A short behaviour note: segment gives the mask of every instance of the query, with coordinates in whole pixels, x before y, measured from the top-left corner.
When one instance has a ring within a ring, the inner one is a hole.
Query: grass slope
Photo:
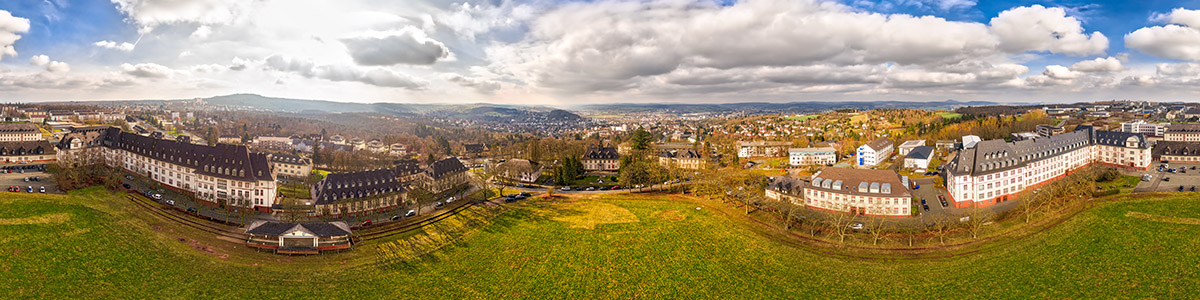
[[[311,258],[263,256],[220,258],[175,240],[174,233],[134,216],[120,198],[96,189],[70,196],[24,195],[0,199],[0,242],[0,269],[8,276],[0,282],[0,298],[250,298],[345,298],[612,298],[1090,298],[1195,298],[1195,286],[1200,283],[1199,226],[1181,222],[1200,216],[1200,202],[1188,194],[1101,204],[1054,228],[1000,250],[930,261],[877,261],[837,259],[800,250],[756,232],[741,216],[684,198],[658,195],[605,196],[562,203],[525,202],[461,244],[419,262],[343,270],[339,265],[369,250]]]

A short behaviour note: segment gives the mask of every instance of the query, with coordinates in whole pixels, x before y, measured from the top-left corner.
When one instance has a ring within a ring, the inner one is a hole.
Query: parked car
[[[594,191],[595,189],[595,187],[589,187],[585,190],[590,191]]]
[[[925,204],[922,205],[925,211],[929,211],[929,206]]]
[[[1178,191],[1182,191],[1184,190],[1184,186],[1180,185],[1182,186],[1179,186]]]
[[[567,186],[565,186],[560,189],[563,191],[568,191],[572,190],[571,187]]]
[[[451,196],[453,197],[449,197],[445,202],[446,203],[453,203],[451,202],[455,201],[455,197]]]
[[[856,230],[862,230],[864,227],[863,223],[853,223],[849,225],[851,229]]]
[[[442,207],[445,203],[441,201],[437,201],[439,202],[435,202],[434,205],[436,207]]]
[[[189,207],[188,209],[187,207],[187,212],[190,213],[197,214],[198,212],[198,210],[194,207]]]
[[[396,215],[395,215],[390,218],[391,221],[396,221],[402,218],[400,217],[402,216]]]
[[[925,198],[921,198],[921,204],[923,205],[927,204],[926,200]]]
[[[175,205],[175,201],[169,199],[165,201],[168,205],[172,205],[173,206]]]
[[[1195,186],[1191,186],[1190,189],[1190,191],[1195,192],[1196,190]]]
[[[611,190],[611,187],[607,186],[603,187],[601,187],[600,190]]]
[[[524,197],[530,197],[533,195],[530,193],[526,192],[523,192],[519,193],[519,196]]]
[[[918,184],[914,184],[914,188],[912,189],[916,190],[920,188],[920,185]]]
[[[132,187],[132,186],[126,183],[121,185],[123,186],[122,187],[126,189],[127,190],[131,189]]]
[[[154,193],[151,197],[152,199],[157,200],[162,200],[162,195],[157,193]]]
[[[504,201],[507,203],[509,203],[513,202],[517,200],[515,197],[505,197]]]
[[[124,179],[129,180],[134,180],[134,178],[132,176],[128,175],[124,177],[126,178]]]
[[[372,220],[368,219],[361,223],[361,226],[366,227],[364,226],[369,226],[373,224]]]
[[[1171,181],[1170,180],[1170,178],[1168,177],[1164,177],[1162,180],[1162,181],[1167,182]]]
[[[32,187],[33,186],[28,186],[27,188],[27,192],[29,193],[33,193],[34,191]]]
[[[612,190],[617,190],[621,189],[621,186],[620,185],[616,185],[612,187]]]
[[[940,201],[943,208],[949,207],[948,206],[948,202],[944,199]]]
[[[409,210],[409,211],[405,213],[404,217],[411,217],[416,215],[416,211],[414,210]]]

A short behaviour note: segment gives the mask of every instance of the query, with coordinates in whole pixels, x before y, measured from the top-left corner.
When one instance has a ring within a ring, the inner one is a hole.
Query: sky
[[[357,102],[466,103],[561,105],[656,102],[684,103],[828,101],[939,101],[943,100],[1052,103],[1120,99],[1200,102],[1200,1],[1167,1],[785,0],[489,0],[467,1],[407,0],[13,0],[0,2],[0,103],[65,100],[183,99],[241,93],[280,97]]]

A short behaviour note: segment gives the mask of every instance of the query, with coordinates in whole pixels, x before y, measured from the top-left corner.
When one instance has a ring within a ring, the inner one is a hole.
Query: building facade
[[[16,141],[0,142],[0,163],[26,163],[47,162],[56,160],[56,148],[43,139],[38,141]]]
[[[751,157],[781,157],[787,154],[787,148],[792,144],[788,142],[761,141],[740,141],[738,144],[738,157],[746,158]]]
[[[590,172],[602,171],[605,172],[614,172],[619,171],[619,164],[620,156],[615,148],[611,147],[589,147],[582,157],[581,162],[583,164],[585,171]]]
[[[1123,133],[1124,132],[1135,133],[1139,133],[1150,136],[1164,136],[1170,124],[1168,123],[1148,123],[1143,120],[1138,120],[1133,122],[1127,122],[1121,123]]]
[[[706,168],[709,163],[702,156],[692,149],[684,149],[680,150],[674,150],[664,151],[659,157],[659,164],[665,167],[672,167],[672,166],[683,169],[696,170]]]
[[[884,138],[880,138],[858,147],[857,150],[857,166],[866,167],[874,166],[886,160],[891,157],[893,150],[893,143],[890,139]]]
[[[296,155],[277,153],[270,153],[269,156],[275,171],[277,175],[281,175],[296,178],[304,178],[309,176],[312,172],[313,167],[311,160]]]
[[[1163,136],[1165,141],[1177,141],[1200,142],[1200,124],[1170,124],[1167,128]]]
[[[407,195],[408,191],[402,178],[407,174],[405,170],[400,168],[389,168],[355,172],[330,173],[312,188],[314,214],[335,216],[360,215],[396,208],[407,203]]]
[[[922,146],[925,146],[926,142],[925,140],[910,140],[906,141],[899,146],[897,148],[899,155],[907,155],[914,148]]]
[[[861,215],[899,217],[911,216],[912,195],[907,186],[907,180],[891,170],[850,169],[844,168],[826,167],[812,176],[811,182],[803,187],[804,204],[808,207],[823,210]]]
[[[1161,141],[1153,145],[1152,156],[1153,161],[1159,161],[1172,163],[1179,162],[1193,163],[1200,162],[1200,142]]]
[[[510,159],[496,166],[498,175],[509,180],[526,183],[532,183],[537,181],[541,176],[543,167],[539,164],[525,159]]]
[[[829,147],[823,147],[819,148],[788,148],[789,158],[789,164],[793,166],[816,165],[831,165],[837,163],[837,158],[836,149]]]
[[[0,142],[12,142],[35,141],[44,140],[37,126],[31,123],[4,123],[0,125]]]
[[[904,168],[913,169],[928,169],[933,153],[933,148],[926,146],[919,146],[908,152],[904,159]]]
[[[102,142],[104,161],[109,167],[120,168],[148,178],[168,187],[193,196],[198,200],[216,204],[224,204],[228,207],[255,208],[261,210],[269,210],[276,200],[277,187],[268,157],[264,154],[251,152],[244,146],[221,144],[212,146],[183,143],[172,140],[161,140],[126,132],[114,127],[107,130]]]
[[[1143,134],[1094,130],[1088,126],[1078,126],[1075,131],[1044,138],[1006,143],[1002,140],[990,140],[979,142],[975,147],[959,151],[954,159],[943,169],[948,193],[955,207],[986,206],[1010,200],[1018,193],[1028,188],[1043,185],[1088,165],[1095,163],[1141,170],[1146,170],[1151,162],[1151,150]]]
[[[424,188],[432,193],[437,194],[443,193],[468,183],[468,179],[467,168],[457,158],[451,157],[446,159],[438,160],[431,164],[421,172],[418,182]]]

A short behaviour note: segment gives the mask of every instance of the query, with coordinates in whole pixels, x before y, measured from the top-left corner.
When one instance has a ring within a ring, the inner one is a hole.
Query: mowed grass
[[[21,219],[0,224],[0,269],[7,275],[0,283],[0,298],[315,298],[564,299],[659,298],[689,299],[868,298],[1149,298],[1172,299],[1197,297],[1195,286],[1200,285],[1199,225],[1187,225],[1200,215],[1200,204],[1194,193],[1100,204],[1056,227],[1000,249],[965,256],[916,261],[880,261],[836,258],[799,249],[763,233],[767,229],[716,203],[671,195],[616,195],[519,202],[483,230],[466,237],[465,242],[416,262],[381,266],[338,267],[366,250],[308,259],[278,257],[279,262],[253,265],[247,260],[217,258],[177,242],[118,210],[125,206],[103,204],[122,199],[95,191],[65,196],[42,196],[0,200],[0,219]]]
[[[799,121],[803,121],[819,117],[819,115],[800,115],[796,116],[791,116],[785,117],[785,119]]]
[[[954,112],[937,112],[938,115],[944,119],[953,119],[962,117],[962,115],[958,113]]]

